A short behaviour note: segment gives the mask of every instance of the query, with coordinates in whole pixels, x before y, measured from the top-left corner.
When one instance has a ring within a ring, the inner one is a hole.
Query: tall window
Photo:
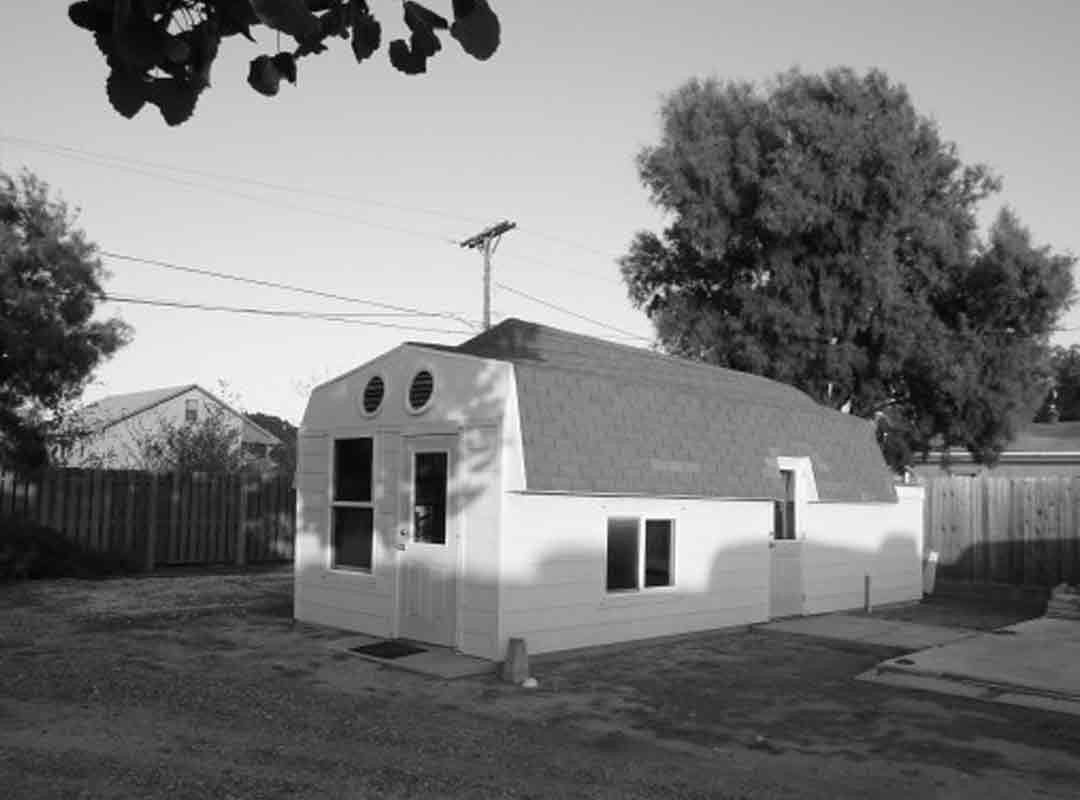
[[[198,399],[185,399],[185,421],[188,423],[193,423],[197,422],[198,416]]]
[[[373,440],[369,438],[335,439],[334,446],[332,516],[332,549],[331,566],[337,568],[370,571],[372,567],[374,524],[374,511],[372,501],[373,459]]]
[[[446,528],[448,457],[447,452],[419,452],[415,454],[414,471],[414,538],[416,542],[442,545],[446,543]]]
[[[674,585],[673,557],[674,553],[673,520],[643,519],[635,517],[615,517],[608,520],[607,541],[607,576],[606,587],[608,592],[630,591]]]
[[[775,501],[774,506],[774,527],[773,538],[780,540],[794,540],[796,536],[795,497],[795,474],[793,470],[780,470],[784,488],[784,499]]]

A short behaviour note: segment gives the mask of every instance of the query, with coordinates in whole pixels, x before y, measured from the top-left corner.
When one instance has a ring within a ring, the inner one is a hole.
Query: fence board
[[[203,564],[272,562],[291,559],[295,522],[295,494],[287,477],[258,477],[226,474],[191,476],[124,471],[50,469],[24,479],[0,470],[0,515],[20,515],[60,531],[89,549],[117,551],[149,570],[163,564]]]
[[[1080,478],[1048,477],[1036,478],[982,477],[949,476],[931,479],[927,484],[924,538],[926,547],[939,553],[941,574],[951,579],[971,582],[1053,586],[1062,581],[1080,582]]]

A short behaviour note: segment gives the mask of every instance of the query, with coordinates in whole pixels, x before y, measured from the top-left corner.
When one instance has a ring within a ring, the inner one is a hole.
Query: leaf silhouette
[[[218,14],[221,35],[227,37],[239,33],[249,40],[254,42],[254,38],[250,32],[250,26],[257,24],[259,20],[249,0],[218,0],[216,8]]]
[[[131,119],[140,111],[147,101],[147,84],[139,75],[124,71],[113,69],[106,80],[106,92],[110,103],[116,111],[126,118]]]
[[[352,21],[352,38],[351,43],[355,58],[359,62],[364,61],[376,52],[381,42],[381,25],[371,14],[365,0],[352,0],[349,8]]]
[[[279,52],[270,60],[282,77],[289,81],[290,84],[295,84],[297,80],[297,67],[296,60],[292,53],[286,52]]]
[[[449,25],[448,20],[413,0],[405,0],[404,7],[405,21],[409,28],[415,32],[419,27],[429,30],[438,29],[447,29]]]
[[[398,39],[391,42],[389,46],[389,57],[393,66],[403,73],[413,75],[420,74],[426,72],[426,58],[411,51],[408,44],[403,39]]]
[[[176,78],[161,78],[152,80],[148,100],[157,106],[166,123],[170,126],[176,126],[186,121],[192,116],[199,93],[190,83]]]
[[[435,33],[436,29],[446,29],[450,26],[446,19],[431,11],[418,3],[407,0],[404,4],[404,15],[405,21],[411,32],[410,41],[410,50],[413,58],[419,57],[425,60],[434,55],[441,49],[441,43]]]
[[[251,0],[251,4],[258,18],[269,27],[290,35],[299,42],[320,37],[320,23],[318,19],[303,0]]]
[[[260,55],[250,62],[248,78],[249,85],[261,94],[272,97],[278,93],[280,81],[282,76],[274,64],[272,58],[267,55]]]
[[[454,0],[453,5],[455,20],[449,31],[466,52],[479,60],[488,60],[496,51],[500,43],[500,21],[486,0]]]

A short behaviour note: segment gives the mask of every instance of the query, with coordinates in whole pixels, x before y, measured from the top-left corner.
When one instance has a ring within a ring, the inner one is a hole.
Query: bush
[[[1,518],[0,523],[0,580],[33,579],[63,577],[89,578],[120,574],[135,571],[137,567],[131,558],[116,552],[101,552],[90,550],[53,529],[27,520],[15,518]]]

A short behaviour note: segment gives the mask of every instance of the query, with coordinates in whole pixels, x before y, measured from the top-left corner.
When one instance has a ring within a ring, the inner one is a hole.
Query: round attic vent
[[[364,390],[362,400],[362,407],[364,412],[369,415],[375,414],[381,406],[385,393],[385,383],[382,377],[378,376],[374,376],[367,383]]]
[[[423,410],[430,402],[434,389],[434,378],[430,370],[424,369],[416,373],[410,385],[408,399],[410,409],[415,412]]]

